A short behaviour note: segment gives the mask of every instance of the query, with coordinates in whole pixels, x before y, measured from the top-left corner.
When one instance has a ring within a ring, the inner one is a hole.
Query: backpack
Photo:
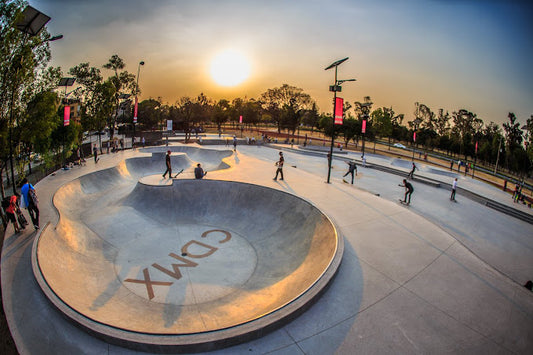
[[[38,199],[34,189],[31,189],[31,187],[28,191],[28,197],[29,201],[27,201],[35,206],[39,205],[38,204]]]

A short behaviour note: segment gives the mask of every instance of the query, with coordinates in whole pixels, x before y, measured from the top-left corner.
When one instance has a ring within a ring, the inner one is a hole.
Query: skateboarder
[[[414,173],[417,168],[414,162],[412,164],[412,169],[408,175],[407,178],[413,179]]]
[[[171,159],[170,154],[171,156],[171,151],[169,150],[168,149],[165,160],[166,164],[166,170],[163,175],[163,177],[164,179],[167,173],[169,174],[169,178],[173,177],[172,176]]]
[[[407,182],[407,180],[405,179],[403,179],[403,185],[398,185],[405,187],[405,193],[403,203],[409,205],[410,203],[411,196],[414,190],[414,189],[411,183]]]
[[[98,158],[98,149],[96,143],[93,148],[94,162],[97,163],[99,159]]]
[[[281,152],[279,152],[279,159],[275,164],[277,167],[275,178],[272,180],[277,180],[278,174],[282,175],[281,176],[280,180],[284,180],[283,173],[283,168],[284,160],[283,153]]]
[[[208,173],[203,170],[200,163],[198,163],[197,166],[194,171],[196,180],[197,179],[201,179]]]
[[[351,161],[345,163],[347,163],[349,167],[347,172],[342,176],[344,177],[348,175],[349,174],[351,174],[351,184],[354,184],[354,172],[356,176],[357,174],[357,167],[355,161],[351,160]],[[344,182],[344,179],[343,180]]]
[[[450,200],[455,201],[456,190],[457,186],[457,178],[455,178],[452,184],[452,188]]]

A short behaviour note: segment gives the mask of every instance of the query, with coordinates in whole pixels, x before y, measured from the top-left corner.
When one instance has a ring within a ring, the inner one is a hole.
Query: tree
[[[161,119],[161,102],[157,100],[150,98],[139,103],[138,108],[139,121],[138,123],[143,129],[148,130],[157,129],[160,123]]]
[[[318,125],[320,117],[316,103],[313,103],[311,109],[307,110],[304,111],[303,116],[301,121],[305,126],[310,127],[311,127],[311,131],[312,133],[315,128],[318,128]]]
[[[435,129],[436,131],[439,136],[444,136],[448,134],[450,130],[450,126],[449,123],[450,117],[448,112],[447,111],[444,115],[444,111],[443,109],[439,109],[435,124]]]
[[[70,69],[68,72],[76,78],[76,83],[81,86],[74,94],[81,104],[81,118],[82,130],[90,131],[93,130],[102,131],[105,127],[113,113],[116,102],[116,88],[110,78],[104,82],[99,68],[90,67],[88,63],[82,63]],[[99,145],[101,148],[101,136],[98,134]]]
[[[136,85],[135,80],[135,75],[127,72],[128,71],[119,71],[125,68],[125,62],[116,54],[109,59],[108,63],[104,64],[103,68],[114,71],[114,75],[109,78],[110,82],[113,84],[115,91],[114,95],[115,101],[115,113],[109,117],[108,124],[110,131],[110,138],[112,139],[114,135],[114,130],[118,115],[120,103],[121,94],[131,95],[135,94]]]
[[[484,122],[476,116],[478,115],[463,109],[457,111],[452,113],[452,118],[454,125],[452,129],[452,134],[454,134],[458,144],[459,144],[459,153],[464,155],[465,159],[467,159],[467,152],[465,146],[472,144],[471,139],[474,134],[480,130]]]
[[[522,149],[523,133],[514,113],[510,112],[508,113],[509,122],[502,125],[505,133],[506,147],[506,164],[508,169],[519,172],[524,172],[523,166],[526,162],[527,153]]]
[[[230,103],[229,101],[225,99],[220,99],[215,105],[213,109],[213,118],[212,116],[213,121],[217,124],[217,129],[220,133],[222,130],[222,125],[229,119]]]
[[[299,110],[311,109],[314,102],[310,96],[303,91],[303,89],[288,85],[289,84],[284,84],[278,88],[269,89],[265,92],[261,94],[260,99],[263,108],[277,125],[278,129],[278,133],[280,133],[284,122],[283,119],[283,112],[284,108],[289,107],[295,112]]]
[[[190,126],[193,118],[194,112],[194,103],[190,97],[184,96],[179,99],[176,103],[176,109],[174,113],[178,121],[180,121],[186,134],[185,139],[186,143],[190,138]]]
[[[372,123],[375,130],[376,134],[382,137],[388,137],[389,143],[389,151],[390,149],[390,142],[392,134],[393,128],[393,124],[394,112],[392,108],[383,107],[376,110],[372,112]]]
[[[520,124],[517,120],[515,113],[509,112],[508,117],[510,122],[502,124],[505,132],[506,144],[510,151],[512,151],[521,145],[523,140],[523,133],[520,128]]]
[[[19,149],[24,148],[20,141],[20,134],[15,135],[15,130],[20,124],[23,119],[26,105],[38,93],[50,88],[50,81],[55,78],[54,73],[58,73],[59,69],[47,68],[50,58],[50,48],[48,42],[50,35],[44,27],[36,36],[29,36],[15,28],[15,24],[27,2],[18,0],[0,2],[0,131],[1,135],[0,142],[0,183],[2,195],[4,194],[3,173],[11,156],[21,156]]]

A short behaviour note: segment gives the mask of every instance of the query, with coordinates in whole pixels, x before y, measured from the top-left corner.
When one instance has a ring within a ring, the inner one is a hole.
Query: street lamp
[[[140,61],[138,66],[138,70],[136,83],[135,98],[134,114],[133,121],[133,128],[132,145],[132,149],[134,148],[135,130],[135,126],[137,122],[138,108],[138,86],[140,71],[140,66],[144,66],[145,62],[144,61]]]
[[[334,143],[335,116],[336,110],[337,92],[340,92],[342,89],[341,84],[346,81],[355,81],[355,79],[339,80],[337,78],[337,70],[338,66],[350,58],[346,56],[346,58],[338,60],[326,67],[325,70],[329,70],[330,69],[335,68],[334,85],[330,86],[329,90],[334,92],[333,108],[332,123],[332,135],[330,148],[330,152],[328,158],[328,172],[327,183],[330,183],[330,179],[332,163],[332,158]]]
[[[413,151],[412,160],[414,163],[414,158],[416,142],[416,133],[418,126],[422,121],[421,119],[417,118],[413,121],[414,130],[413,131]]]

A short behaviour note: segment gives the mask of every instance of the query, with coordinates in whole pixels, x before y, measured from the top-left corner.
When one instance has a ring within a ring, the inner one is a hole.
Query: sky
[[[349,57],[338,69],[338,79],[356,79],[356,82],[345,82],[339,95],[349,102],[362,101],[365,96],[371,97],[375,107],[392,107],[396,113],[404,113],[407,121],[413,120],[415,102],[426,104],[436,113],[440,108],[450,112],[465,109],[475,113],[487,124],[492,121],[500,124],[507,121],[508,112],[513,112],[523,124],[533,113],[533,2],[512,0],[197,0],[35,0],[28,3],[52,18],[47,27],[51,35],[64,34],[64,39],[51,43],[52,65],[61,67],[66,76],[69,68],[85,61],[101,69],[104,75],[112,74],[101,66],[115,53],[125,61],[127,71],[137,75],[140,60],[146,63],[140,68],[139,86],[142,91],[140,100],[161,97],[164,103],[173,104],[182,96],[196,97],[201,91],[210,99],[257,98],[268,89],[287,84],[301,88],[315,99],[321,112],[331,112],[333,95],[329,90],[334,81],[334,70],[324,70],[334,61]],[[242,52],[249,64],[249,77],[241,83],[232,87],[217,85],[210,72],[210,65],[216,55],[227,49]]]

